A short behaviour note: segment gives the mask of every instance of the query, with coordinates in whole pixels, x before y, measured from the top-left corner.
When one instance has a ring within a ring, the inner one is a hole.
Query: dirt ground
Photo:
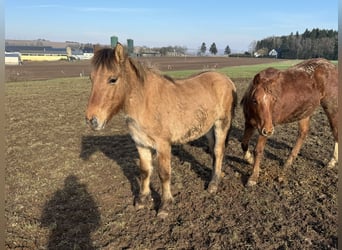
[[[6,79],[14,82],[6,83],[6,176],[5,189],[6,193],[5,216],[7,221],[6,240],[6,249],[337,249],[337,183],[338,179],[337,168],[330,170],[325,167],[333,152],[333,141],[328,122],[321,108],[312,117],[310,133],[299,155],[288,174],[288,185],[282,185],[275,181],[297,137],[297,124],[289,124],[277,128],[274,136],[268,140],[259,181],[255,187],[249,188],[244,186],[252,168],[242,158],[240,143],[243,130],[243,119],[241,107],[237,107],[223,168],[224,175],[216,195],[209,194],[206,190],[210,178],[212,160],[207,151],[205,138],[172,149],[172,190],[175,200],[169,217],[163,220],[156,217],[156,208],[160,200],[160,183],[155,170],[152,179],[153,199],[149,208],[136,211],[132,202],[138,191],[138,154],[125,126],[123,114],[116,115],[104,131],[94,132],[85,125],[84,113],[91,86],[87,77],[79,77],[80,72],[87,76],[88,65],[76,61],[71,68],[69,62],[54,63],[28,63],[21,66],[6,67]],[[248,84],[248,80],[234,79],[240,100]],[[79,76],[71,79],[59,79],[30,82],[26,80],[54,78],[63,76]],[[150,62],[160,65],[168,65],[167,61],[163,62]],[[207,60],[202,60],[198,65],[210,64]],[[14,72],[19,72],[18,78],[14,78]],[[255,145],[256,135],[250,144]],[[65,75],[59,75],[62,69]]]

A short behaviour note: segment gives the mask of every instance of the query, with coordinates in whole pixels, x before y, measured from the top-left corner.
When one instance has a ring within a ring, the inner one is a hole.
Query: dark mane
[[[143,65],[139,62],[128,57],[127,57],[131,66],[139,80],[140,80],[140,82],[144,84],[146,79],[146,74],[148,69]]]
[[[96,70],[103,67],[109,70],[115,69],[117,63],[115,59],[114,53],[114,49],[110,48],[104,48],[95,52],[91,62],[95,70]],[[144,84],[146,76],[146,71],[147,69],[137,61],[134,60],[130,58],[126,55],[124,60],[127,60],[140,81]]]
[[[173,83],[175,83],[175,81],[171,76],[167,75],[163,75],[164,78]]]
[[[110,48],[104,48],[95,52],[95,53],[91,61],[92,64],[95,69],[100,69],[98,68],[104,67],[108,69],[111,69],[115,67],[114,49]]]

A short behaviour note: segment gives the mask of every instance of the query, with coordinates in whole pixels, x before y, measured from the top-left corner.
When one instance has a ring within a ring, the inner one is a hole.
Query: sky
[[[288,35],[292,32],[304,33],[305,29],[310,30],[314,28],[338,30],[338,0],[288,0],[284,1],[264,0],[210,0],[206,1],[196,0],[173,0],[169,1],[157,0],[99,0],[95,1],[81,0],[6,0],[5,5],[5,39],[33,40],[39,38],[59,42],[71,41],[106,45],[110,43],[110,36],[117,36],[122,44],[126,44],[128,39],[133,39],[135,46],[159,47],[166,46],[184,46],[191,52],[197,52],[204,41],[208,49],[213,42],[217,48],[223,50],[228,45],[232,51],[247,51],[252,42],[272,36]]]

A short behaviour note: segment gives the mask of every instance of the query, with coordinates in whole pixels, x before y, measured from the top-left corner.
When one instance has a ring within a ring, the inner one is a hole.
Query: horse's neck
[[[162,81],[157,75],[153,74],[149,74],[146,78],[144,83],[140,82],[137,78],[131,79],[130,86],[128,93],[127,92],[124,108],[124,113],[129,116],[137,117],[144,113],[144,111],[147,107],[151,108],[160,98],[159,94],[163,87],[162,85]]]

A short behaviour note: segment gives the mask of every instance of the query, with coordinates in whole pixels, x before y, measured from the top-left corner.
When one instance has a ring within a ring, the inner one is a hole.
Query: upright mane
[[[99,69],[100,68],[105,68],[109,70],[110,70],[114,69],[118,67],[118,62],[116,62],[115,57],[114,49],[110,48],[104,48],[95,52],[91,62],[95,70]],[[138,62],[125,55],[125,61],[127,61],[138,78],[140,82],[144,83],[146,78],[146,73],[148,69]]]
[[[109,69],[113,69],[115,66],[114,50],[110,48],[104,48],[95,52],[95,53],[91,61],[92,65],[94,68],[96,70],[103,67]]]

